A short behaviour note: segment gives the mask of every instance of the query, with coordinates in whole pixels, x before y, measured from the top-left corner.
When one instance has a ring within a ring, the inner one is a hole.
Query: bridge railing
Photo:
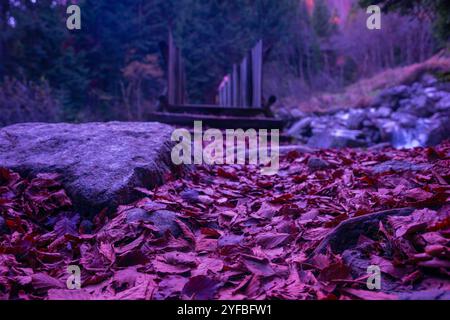
[[[263,43],[260,39],[255,46],[244,56],[241,62],[232,65],[231,73],[224,76],[218,88],[216,101],[217,107],[228,108],[237,108],[258,109],[262,109],[267,116],[271,116],[270,107],[275,101],[276,97],[270,97],[268,101],[263,100],[262,91]],[[187,99],[185,65],[180,50],[175,44],[171,30],[169,30],[168,42],[165,53],[167,64],[167,73],[168,79],[167,90],[167,94],[159,98],[160,102],[161,110],[168,109],[172,106],[188,106]]]
[[[259,40],[257,44],[251,49],[243,59],[240,64],[233,64],[231,73],[226,75],[221,82],[218,88],[217,101],[220,106],[239,107],[262,108],[262,59],[263,45],[262,40]]]

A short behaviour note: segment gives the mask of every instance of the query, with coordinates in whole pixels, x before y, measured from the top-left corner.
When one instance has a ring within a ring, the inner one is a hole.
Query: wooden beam
[[[149,115],[149,121],[155,121],[174,125],[189,126],[193,126],[194,121],[202,121],[204,125],[214,128],[221,128],[236,129],[240,128],[245,129],[253,128],[256,129],[283,129],[286,123],[284,121],[277,119],[262,117],[251,117],[253,118],[245,117],[221,116],[222,117],[207,115],[202,115],[166,113],[155,112]]]
[[[170,105],[165,108],[166,111],[171,112],[177,113],[198,114],[225,115],[238,116],[246,116],[250,117],[264,114],[264,109],[260,108],[229,107],[222,105]]]

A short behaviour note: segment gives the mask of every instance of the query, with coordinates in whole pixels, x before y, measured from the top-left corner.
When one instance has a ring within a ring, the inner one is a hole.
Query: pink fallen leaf
[[[344,289],[344,292],[348,293],[360,299],[365,300],[398,300],[398,296],[392,294],[388,294],[383,292],[377,291],[371,291],[355,289],[347,288],[349,289]]]
[[[189,280],[185,285],[181,293],[190,299],[197,300],[207,300],[212,299],[215,295],[219,287],[220,283],[213,279],[203,275],[199,275],[191,278]]]
[[[289,234],[281,233],[263,233],[265,234],[260,234],[256,236],[255,241],[264,248],[270,249],[283,245],[288,239],[290,235]]]
[[[269,259],[263,258],[259,258],[254,256],[241,254],[241,258],[243,263],[249,271],[256,275],[267,277],[274,275],[275,273],[268,260]]]

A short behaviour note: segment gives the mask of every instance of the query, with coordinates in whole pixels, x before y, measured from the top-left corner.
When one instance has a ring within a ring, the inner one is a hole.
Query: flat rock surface
[[[66,189],[77,207],[90,210],[105,207],[111,208],[134,200],[137,195],[134,187],[152,187],[164,182],[164,176],[172,171],[178,172],[172,163],[170,156],[172,145],[170,138],[173,127],[159,123],[117,122],[101,123],[70,124],[64,123],[51,124],[43,123],[27,123],[14,125],[0,129],[0,167],[6,167],[17,171],[23,174],[35,174],[43,172],[54,172],[60,174]]]

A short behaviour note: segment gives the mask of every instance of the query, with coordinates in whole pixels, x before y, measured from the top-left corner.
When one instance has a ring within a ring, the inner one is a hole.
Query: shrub
[[[46,81],[42,81],[38,83],[23,81],[17,79],[6,77],[0,84],[0,127],[21,122],[53,122],[60,121],[62,117],[62,106],[54,96],[53,92]]]

